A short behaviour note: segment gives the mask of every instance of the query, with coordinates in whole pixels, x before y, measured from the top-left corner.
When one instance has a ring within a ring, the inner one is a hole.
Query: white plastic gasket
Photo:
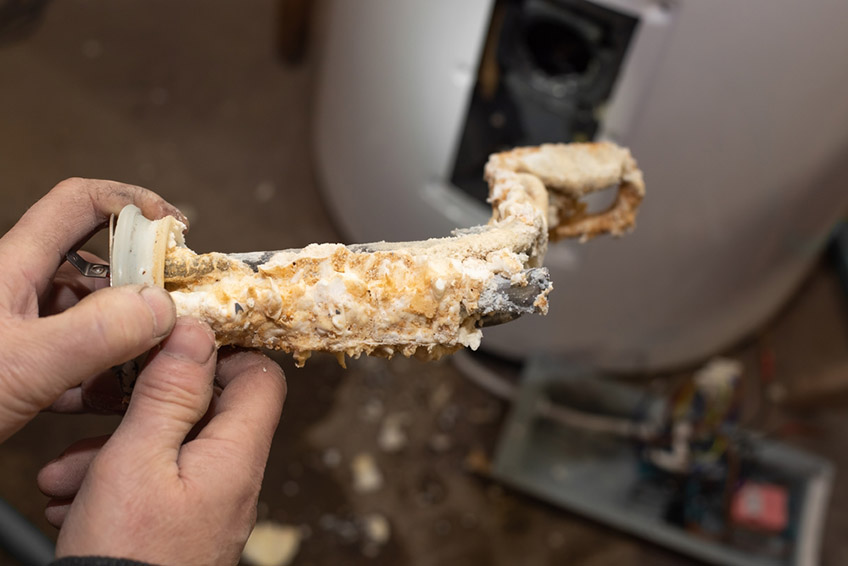
[[[173,235],[176,246],[184,243],[182,232],[185,226],[173,217],[169,216],[159,220],[151,221],[144,217],[139,208],[133,205],[126,205],[119,214],[110,245],[111,286],[138,284],[164,286],[164,263],[169,241]]]

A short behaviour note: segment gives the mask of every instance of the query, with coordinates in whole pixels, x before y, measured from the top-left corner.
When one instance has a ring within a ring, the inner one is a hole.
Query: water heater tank
[[[842,28],[848,17],[848,2],[833,0],[467,0],[396,1],[392,0],[327,0],[320,14],[321,57],[314,123],[316,164],[324,195],[343,231],[354,241],[418,239],[449,234],[451,229],[485,222],[489,215],[481,179],[486,154],[514,145],[606,138],[631,148],[645,174],[648,190],[636,231],[623,239],[603,238],[586,243],[564,242],[552,246],[546,260],[555,285],[548,317],[530,317],[486,331],[482,347],[512,358],[544,351],[570,355],[601,368],[631,371],[662,369],[698,360],[750,333],[780,306],[818,257],[833,224],[848,203],[848,36]]]

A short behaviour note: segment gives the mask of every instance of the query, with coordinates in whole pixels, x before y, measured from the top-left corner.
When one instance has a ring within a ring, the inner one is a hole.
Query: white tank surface
[[[848,205],[848,40],[843,28],[848,18],[848,2],[841,0],[683,0],[660,2],[644,0],[559,0],[564,5],[598,6],[636,21],[607,101],[595,110],[597,128],[591,136],[628,146],[644,171],[648,191],[635,232],[621,239],[601,238],[585,244],[562,242],[551,247],[546,261],[555,286],[547,317],[532,316],[485,332],[482,348],[513,358],[544,351],[572,355],[601,368],[622,371],[658,370],[698,361],[750,333],[778,309],[819,256],[832,226]],[[490,0],[452,1],[329,0],[322,11],[322,58],[317,91],[314,144],[322,190],[343,231],[355,241],[417,239],[448,234],[451,229],[485,222],[490,210],[451,181],[496,4]],[[542,10],[543,1],[526,0]]]

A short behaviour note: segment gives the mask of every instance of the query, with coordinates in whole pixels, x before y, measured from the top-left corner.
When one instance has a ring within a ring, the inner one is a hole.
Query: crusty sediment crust
[[[335,353],[343,362],[344,356],[376,355],[389,357],[397,353],[434,359],[463,347],[476,348],[480,344],[482,326],[506,321],[526,313],[546,314],[551,284],[547,270],[541,266],[549,235],[590,237],[606,231],[618,234],[632,226],[636,203],[626,200],[627,206],[614,205],[611,216],[598,218],[573,211],[568,216],[559,202],[578,202],[579,196],[617,183],[620,193],[633,191],[640,201],[644,190],[638,170],[628,151],[610,144],[546,145],[493,155],[486,168],[493,214],[488,225],[456,233],[453,237],[402,243],[378,243],[361,245],[313,244],[299,250],[224,255],[215,253],[199,255],[173,241],[166,255],[165,280],[180,315],[195,316],[211,324],[220,345],[272,348],[291,352],[300,365],[315,351]],[[559,222],[565,220],[585,227],[577,234]]]
[[[645,187],[642,173],[628,149],[609,142],[594,143],[546,144],[535,147],[519,148],[491,155],[485,169],[485,175],[490,184],[500,176],[514,172],[531,174],[539,179],[550,192],[550,215],[551,239],[579,238],[583,241],[602,234],[621,235],[634,227],[637,210],[645,194]],[[611,187],[619,188],[614,202],[606,211],[588,215],[579,199],[587,194],[605,189]]]

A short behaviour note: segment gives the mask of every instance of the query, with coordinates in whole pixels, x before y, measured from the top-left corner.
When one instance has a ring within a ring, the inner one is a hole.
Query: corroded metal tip
[[[479,328],[494,326],[515,320],[524,314],[545,314],[547,310],[547,296],[552,289],[552,284],[549,271],[545,268],[532,268],[524,272],[524,281],[516,283],[506,278],[499,276],[495,278],[493,287],[484,291],[478,304],[483,315],[475,325]]]

